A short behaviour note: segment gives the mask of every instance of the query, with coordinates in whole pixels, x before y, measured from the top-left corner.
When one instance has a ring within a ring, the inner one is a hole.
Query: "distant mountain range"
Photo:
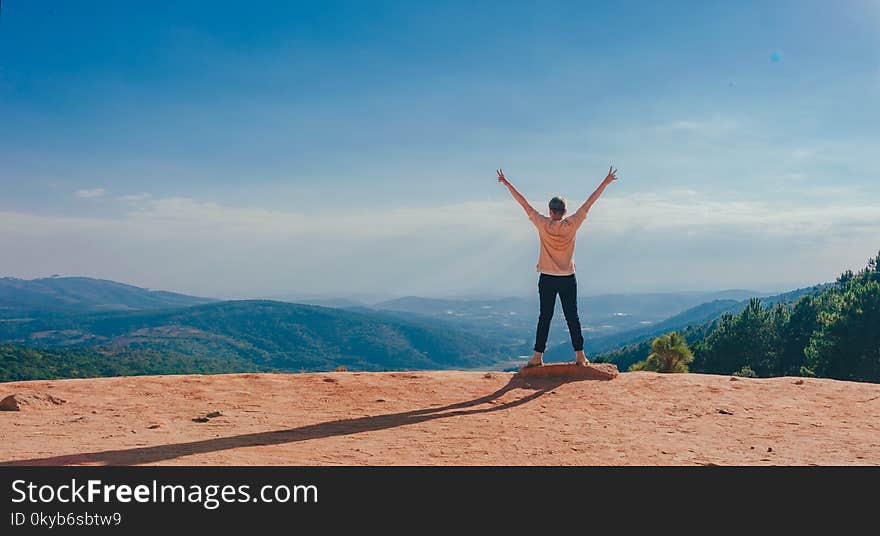
[[[685,292],[584,295],[579,297],[580,316],[604,320],[609,317],[634,315],[662,319],[700,304],[716,300],[744,300],[754,297],[763,297],[769,294],[746,290],[726,290],[714,292]],[[373,309],[403,311],[427,315],[442,315],[479,317],[499,311],[503,313],[513,312],[537,315],[537,290],[533,298],[515,297],[479,300],[478,299],[458,300],[427,298],[411,296],[376,303],[371,306]]]
[[[716,300],[701,304],[666,319],[659,323],[631,330],[615,335],[594,340],[591,350],[595,352],[600,352],[615,348],[672,331],[702,324],[718,319],[725,313],[740,313],[749,302],[750,297],[741,300],[723,299]],[[804,295],[817,292],[828,285],[818,285],[795,290],[781,294],[761,297],[761,302],[766,306],[770,306],[780,303],[788,303],[796,301]]]
[[[497,299],[478,299],[458,300],[415,297],[411,296],[348,309],[366,312],[376,310],[409,317],[415,315],[449,322],[452,326],[493,337],[521,341],[524,351],[530,351],[538,313],[538,300],[536,295],[530,298],[516,297]],[[715,292],[691,292],[588,295],[579,297],[579,313],[585,338],[589,340],[602,338],[653,325],[697,305],[717,300],[731,300],[740,301],[767,295],[762,293],[746,290],[726,290]],[[552,322],[550,345],[568,340],[566,324],[559,303]]]
[[[222,301],[148,289],[105,280],[76,277],[57,277],[31,280],[0,278],[0,337],[7,359],[0,363],[0,380],[37,378],[41,367],[57,376],[186,372],[285,371],[331,370],[341,365],[351,370],[399,370],[465,368],[511,368],[523,362],[517,356],[530,354],[537,314],[537,298],[445,299],[406,297],[367,305],[353,300],[320,298],[323,303],[332,307],[266,300]],[[715,319],[725,312],[738,311],[755,292],[744,290],[583,296],[579,302],[588,350],[592,355],[640,341],[663,332]],[[566,360],[572,354],[561,311],[554,318],[547,360]],[[785,295],[763,297],[769,302],[797,297],[799,290]]]
[[[0,279],[0,315],[24,311],[64,311],[71,312],[158,309],[189,306],[210,303],[216,300],[163,291],[156,291],[112,281],[82,277],[54,277],[29,280],[5,277]]]
[[[748,306],[749,300],[739,301],[717,301],[701,305],[647,329],[634,330],[603,340],[597,341],[590,350],[591,355],[600,355],[600,361],[612,361],[624,370],[637,361],[644,359],[650,352],[651,343],[656,336],[673,331],[680,332],[691,343],[698,341],[712,331],[713,323],[726,314],[739,314]],[[761,305],[768,308],[781,303],[793,304],[806,295],[818,295],[834,283],[808,287],[761,299]]]
[[[307,371],[332,370],[340,365],[353,370],[443,369],[454,368],[492,368],[510,355],[510,349],[501,343],[466,332],[397,319],[372,316],[350,311],[307,305],[255,300],[222,302],[155,311],[88,313],[47,313],[0,321],[0,344],[37,349],[91,351],[97,359],[131,359],[144,354],[176,356],[183,360],[198,358],[218,358],[233,363],[248,363],[248,369],[268,371]]]
[[[672,331],[680,331],[691,327],[698,328],[721,317],[724,313],[739,313],[747,306],[751,297],[742,300],[728,299],[718,299],[701,304],[674,315],[662,321],[614,333],[592,336],[585,335],[585,350],[588,355],[594,356],[624,347],[652,340],[656,336]],[[776,295],[752,296],[758,297],[764,306],[770,306],[780,303],[793,303],[805,295],[819,292],[830,284],[802,288]],[[549,360],[567,359],[572,352],[569,342],[564,340],[554,345],[548,345],[545,357]]]

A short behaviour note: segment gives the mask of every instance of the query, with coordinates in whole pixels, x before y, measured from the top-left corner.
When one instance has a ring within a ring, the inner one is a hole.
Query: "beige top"
[[[538,272],[553,275],[569,275],[575,273],[575,264],[573,260],[575,241],[577,231],[585,219],[587,210],[579,210],[570,216],[561,220],[554,220],[537,212],[532,206],[525,210],[538,231],[540,240],[540,250],[538,263],[536,267]]]

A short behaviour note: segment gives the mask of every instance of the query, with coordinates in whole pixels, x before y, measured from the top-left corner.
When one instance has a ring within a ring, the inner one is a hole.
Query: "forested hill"
[[[692,327],[699,328],[705,324],[718,320],[726,313],[737,314],[744,310],[750,303],[750,299],[739,300],[723,299],[718,299],[698,305],[666,319],[658,323],[609,335],[588,338],[586,349],[592,355],[598,355],[620,349],[626,352],[626,347],[633,345],[638,346],[656,336],[672,331],[682,331]],[[830,285],[823,284],[803,288],[776,295],[765,296],[757,298],[765,307],[783,303],[793,303],[804,296],[818,293]]]
[[[868,262],[866,268],[856,273],[849,271],[842,274],[834,285],[821,287],[793,302],[781,302],[774,305],[765,304],[755,298],[740,312],[724,314],[719,320],[686,329],[681,332],[690,344],[694,357],[689,370],[697,372],[765,377],[788,375],[815,376],[846,380],[880,382],[880,254]],[[652,342],[648,340],[601,356],[597,360],[614,362],[623,370],[648,356]]]
[[[20,321],[0,321],[0,344],[7,344],[7,359],[1,363],[0,377],[7,379],[30,379],[40,370],[22,361],[29,355],[23,348],[46,353],[45,363],[52,363],[53,370],[70,370],[55,367],[64,354],[82,364],[78,370],[86,370],[84,356],[91,356],[94,360],[119,359],[134,373],[158,373],[154,365],[160,358],[167,370],[229,372],[257,370],[268,371],[309,371],[332,370],[339,366],[354,370],[403,370],[493,367],[510,356],[510,349],[486,338],[452,329],[446,323],[433,325],[316,306],[259,300],[221,302],[193,307],[158,311],[119,312],[72,315],[51,315]],[[10,367],[29,372],[24,376],[17,376],[9,371]],[[101,371],[114,369],[96,365]]]
[[[12,315],[24,311],[56,311],[75,312],[94,311],[159,309],[197,305],[217,301],[212,299],[190,296],[172,292],[151,290],[113,281],[83,277],[53,277],[28,280],[3,276],[0,280],[0,317]]]

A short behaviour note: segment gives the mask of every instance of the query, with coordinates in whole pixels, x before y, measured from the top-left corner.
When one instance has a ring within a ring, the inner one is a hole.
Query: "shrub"
[[[694,357],[686,342],[685,338],[676,332],[672,332],[654,339],[651,347],[652,351],[646,360],[638,362],[632,365],[629,370],[634,371],[642,370],[666,373],[681,373],[688,372],[688,363],[692,362]]]
[[[738,371],[733,373],[734,376],[756,378],[757,374],[752,370],[750,366],[747,365],[743,367]]]

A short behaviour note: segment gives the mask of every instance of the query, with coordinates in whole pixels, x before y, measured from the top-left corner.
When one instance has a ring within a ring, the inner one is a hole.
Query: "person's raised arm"
[[[531,218],[536,211],[508,180],[504,175],[503,169],[497,170],[498,176],[498,181],[507,187],[514,198],[524,209],[529,217]]]
[[[612,167],[609,167],[609,172],[603,181],[578,210],[575,214],[581,221],[586,217],[586,215],[592,206],[598,199],[610,183],[617,179],[616,174],[617,170]]]

